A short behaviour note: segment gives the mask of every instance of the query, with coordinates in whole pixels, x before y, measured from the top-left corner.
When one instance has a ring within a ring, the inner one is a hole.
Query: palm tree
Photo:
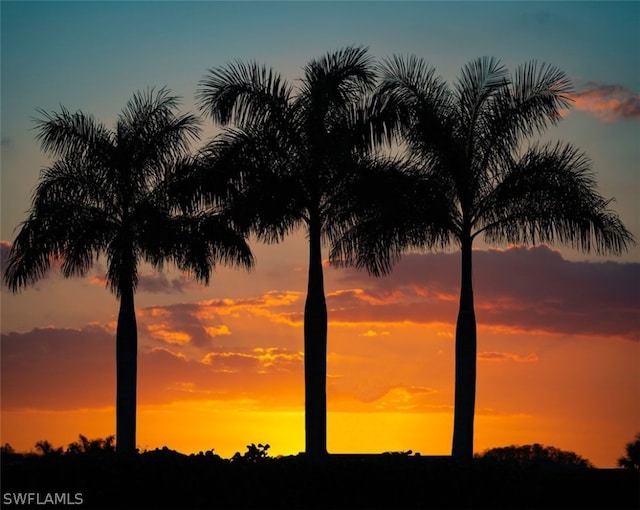
[[[280,241],[288,234],[301,227],[305,229],[309,248],[307,291],[304,313],[305,425],[305,450],[307,455],[318,457],[327,454],[326,435],[327,305],[325,300],[322,245],[337,238],[345,226],[353,223],[357,209],[366,210],[363,189],[379,189],[375,186],[363,188],[362,183],[368,179],[373,183],[391,179],[402,180],[403,170],[401,162],[384,157],[373,150],[374,140],[369,125],[377,109],[366,101],[367,94],[375,88],[376,76],[366,48],[347,47],[308,62],[297,90],[273,70],[254,62],[235,62],[210,70],[201,82],[197,97],[202,110],[226,129],[205,149],[204,160],[210,161],[209,166],[225,170],[234,186],[229,188],[230,202],[234,204],[234,219],[240,225],[248,225],[259,240],[268,243]],[[208,172],[203,172],[200,188],[206,195]]]
[[[522,143],[561,119],[562,111],[570,106],[571,83],[564,73],[553,66],[531,62],[521,65],[512,76],[496,58],[478,58],[465,66],[454,88],[450,88],[423,59],[395,56],[382,62],[378,101],[387,107],[386,129],[396,133],[413,158],[422,166],[417,180],[437,186],[447,198],[448,231],[448,239],[439,236],[436,241],[457,245],[461,253],[461,281],[459,310],[456,327],[455,382],[455,405],[452,455],[472,459],[476,377],[476,324],[472,278],[472,248],[474,240],[481,235],[487,243],[533,244],[558,242],[588,252],[620,254],[634,241],[632,236],[596,189],[596,182],[587,156],[567,143],[531,143],[525,148]],[[434,219],[419,211],[421,196],[417,193],[404,201],[396,212],[402,227],[387,236],[387,247],[371,242],[371,225],[361,224],[334,245],[333,256],[357,267],[365,267],[374,275],[389,272],[404,249],[434,247],[434,239],[428,227]],[[429,234],[419,237],[421,228]]]
[[[214,210],[201,211],[197,214],[183,214],[169,192],[193,163],[187,151],[199,133],[199,123],[194,115],[177,113],[178,99],[163,88],[136,93],[119,115],[115,128],[112,132],[91,116],[81,112],[72,113],[63,108],[57,114],[39,110],[41,117],[36,120],[37,138],[45,152],[58,158],[41,175],[33,196],[31,208],[13,243],[4,277],[9,287],[15,292],[36,282],[47,273],[53,260],[58,260],[64,277],[85,275],[100,255],[106,256],[107,265],[106,282],[120,302],[116,336],[117,393],[116,404],[116,447],[119,454],[136,452],[137,327],[134,301],[139,265],[146,262],[160,269],[164,261],[171,261],[183,269],[191,269],[199,279],[208,282],[210,272],[217,261],[248,268],[252,263],[251,253],[244,237],[234,231],[228,221]]]
[[[41,440],[35,443],[35,448],[40,454],[44,456],[55,455],[61,455],[63,452],[63,448],[59,447],[55,448],[48,440]]]

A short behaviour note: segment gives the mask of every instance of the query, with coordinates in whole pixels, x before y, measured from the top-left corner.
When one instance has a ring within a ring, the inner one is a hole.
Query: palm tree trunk
[[[128,277],[127,284],[121,286],[120,306],[116,337],[116,389],[117,393],[116,400],[116,452],[120,454],[134,454],[136,450],[136,400],[137,378],[137,327],[135,311],[133,282]]]
[[[455,398],[452,455],[458,458],[469,459],[473,458],[473,444],[476,382],[476,353],[477,349],[476,322],[474,308],[472,273],[472,237],[467,233],[462,235],[461,244],[461,285],[459,309],[456,330],[455,365]]]
[[[326,441],[326,413],[327,329],[327,311],[324,290],[321,245],[321,227],[319,219],[312,218],[309,225],[309,260],[308,287],[304,315],[304,356],[305,378],[305,453],[312,457],[321,457],[327,454]]]

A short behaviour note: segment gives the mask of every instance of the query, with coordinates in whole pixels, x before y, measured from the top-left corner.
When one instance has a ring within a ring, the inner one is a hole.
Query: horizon
[[[83,111],[111,128],[117,115],[136,90],[165,86],[182,98],[180,112],[197,112],[193,94],[207,70],[235,59],[264,62],[295,84],[308,60],[350,44],[363,45],[377,61],[398,53],[425,57],[452,87],[463,65],[481,55],[496,55],[512,73],[518,64],[534,59],[558,66],[575,82],[574,107],[539,139],[568,141],[589,155],[599,190],[635,237],[640,238],[640,149],[639,4],[634,2],[206,2],[0,2],[2,31],[2,184],[0,254],[3,266],[17,228],[24,219],[40,169],[50,162],[34,139],[31,120],[37,109]],[[559,246],[489,246],[476,242],[474,264],[478,345],[475,453],[496,447],[537,443],[576,453],[599,467],[613,467],[640,428],[640,245],[618,257],[598,256]],[[139,342],[137,443],[142,450],[166,446],[185,454],[211,450],[225,458],[251,444],[270,443],[270,456],[295,454],[304,450],[304,419],[301,317],[306,286],[307,242],[300,230],[278,245],[250,242],[258,263],[251,273],[218,266],[208,287],[169,267],[161,275],[143,267],[136,297]],[[325,265],[325,286],[329,311],[328,356],[328,447],[330,453],[378,453],[410,450],[425,455],[450,455],[453,424],[453,341],[459,288],[458,251],[406,253],[388,276],[375,278],[356,270]],[[115,323],[119,303],[105,286],[103,257],[84,278],[63,279],[55,268],[35,286],[14,295],[1,284],[1,443],[29,452],[40,439],[64,447],[79,437],[103,438],[115,433]],[[212,122],[203,116],[203,144],[217,132]]]

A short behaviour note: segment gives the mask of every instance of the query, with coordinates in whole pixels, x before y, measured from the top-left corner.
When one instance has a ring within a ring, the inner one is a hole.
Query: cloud
[[[640,119],[640,95],[636,92],[630,90],[620,85],[607,85],[594,82],[588,82],[582,90],[576,92],[571,96],[574,100],[574,107],[579,110],[586,111],[593,114],[600,120],[604,122],[612,122],[625,119],[637,120]]]
[[[386,393],[376,400],[375,405],[376,409],[382,411],[410,411],[429,410],[433,403],[429,401],[431,396],[438,393],[435,389],[426,387],[416,386],[397,386],[389,389]]]
[[[139,337],[139,369],[138,392],[140,405],[185,400],[245,400],[255,406],[300,406],[303,401],[303,365],[301,319],[304,302],[303,292],[276,291],[245,299],[219,299],[142,308],[138,312]],[[373,278],[351,269],[331,269],[331,280],[343,283],[342,291],[327,294],[333,343],[329,355],[332,373],[340,376],[328,379],[330,398],[339,405],[355,401],[382,409],[426,409],[444,402],[431,391],[417,391],[420,386],[442,389],[437,382],[425,379],[414,386],[406,382],[407,371],[396,373],[376,363],[393,348],[393,359],[408,367],[416,354],[391,346],[395,332],[406,324],[433,325],[433,340],[442,342],[451,336],[444,325],[454,325],[457,313],[457,295],[459,283],[459,254],[407,254],[387,277]],[[512,332],[529,332],[577,337],[586,336],[639,340],[638,316],[640,269],[639,263],[593,262],[571,262],[546,247],[480,251],[474,253],[476,315],[479,326]],[[0,371],[3,408],[74,409],[115,405],[115,333],[113,324],[92,324],[79,329],[42,328],[23,333],[2,334]],[[495,346],[479,353],[480,363],[536,364],[536,353],[518,353]],[[365,350],[349,352],[354,343]]]
[[[559,253],[544,246],[474,252],[474,282],[476,317],[479,326],[515,333],[521,332],[585,336],[617,337],[640,341],[637,314],[640,297],[637,290],[640,279],[640,263],[574,262],[563,259]],[[388,277],[374,278],[353,269],[329,269],[333,285],[340,289],[326,294],[330,327],[362,327],[360,336],[374,341],[383,338],[391,325],[428,324],[456,324],[459,288],[459,254],[455,253],[406,254]],[[198,348],[202,354],[225,339],[229,342],[247,341],[249,329],[267,331],[267,336],[278,326],[280,336],[298,339],[304,316],[304,293],[291,291],[272,291],[259,296],[241,299],[218,299],[145,308],[139,311],[141,330],[156,345],[178,345]],[[255,338],[246,346],[256,347]]]
[[[149,340],[152,345],[178,345],[185,349],[189,349],[189,357],[201,355],[225,339],[234,344],[246,340],[250,333],[254,338],[250,341],[255,348],[255,342],[260,342],[274,331],[273,324],[297,328],[302,325],[302,315],[300,301],[301,293],[289,291],[271,291],[260,296],[241,299],[213,299],[196,302],[147,307],[138,310],[138,323],[143,339]],[[255,339],[255,331],[262,329],[266,334],[261,335],[260,339]]]
[[[439,412],[443,411],[450,412],[452,408],[450,404],[446,404],[442,399],[443,397],[437,389],[425,386],[408,384],[399,384],[391,385],[380,382],[376,384],[360,385],[353,381],[349,384],[339,385],[334,381],[329,383],[328,391],[333,410],[372,410],[386,412]]]
[[[303,353],[299,352],[290,352],[286,349],[274,348],[255,348],[250,353],[234,352],[211,352],[206,354],[201,362],[213,367],[215,371],[230,372],[235,373],[244,370],[250,370],[262,373],[266,373],[272,371],[285,371],[293,369],[297,370],[302,366],[303,360]]]
[[[92,325],[79,330],[73,329],[39,328],[26,333],[9,333],[1,337],[2,356],[0,362],[1,392],[3,409],[20,408],[65,409],[109,406],[115,402],[114,380],[115,374],[115,338],[107,329]]]
[[[480,352],[477,356],[479,361],[503,361],[526,362],[524,363],[534,362],[538,361],[538,356],[534,353],[524,356],[517,354],[505,352]]]
[[[30,409],[54,409],[61,410],[111,407],[115,405],[115,335],[111,328],[97,325],[89,325],[81,329],[41,328],[25,333],[10,333],[1,335],[2,357],[0,361],[1,394],[3,410]],[[239,399],[255,401],[257,405],[284,406],[301,405],[303,377],[303,354],[280,347],[265,346],[251,349],[216,350],[209,352],[200,360],[190,359],[177,349],[164,348],[140,349],[138,355],[138,405],[161,404],[184,400],[210,400],[229,401]]]
[[[158,293],[182,293],[187,289],[193,288],[199,285],[197,282],[183,275],[181,275],[177,278],[168,279],[165,275],[160,273],[161,274],[140,274],[138,281],[138,286],[137,290],[141,292]]]
[[[474,252],[474,282],[476,317],[479,325],[518,331],[532,331],[556,334],[620,337],[633,340],[640,340],[637,311],[640,304],[638,285],[640,281],[640,263],[596,262],[574,262],[563,259],[559,253],[544,246],[531,248],[515,248]],[[341,306],[332,312],[329,319],[340,320],[392,322],[405,320],[418,323],[455,322],[457,314],[457,296],[459,292],[459,254],[455,253],[406,254],[387,277],[371,278],[366,273],[350,269],[339,269],[339,282],[349,285],[358,285],[364,291],[352,294],[349,305],[343,292]],[[363,295],[388,296],[388,301],[383,304],[365,306]]]
[[[167,294],[177,293],[181,294],[190,289],[199,288],[199,284],[186,276],[182,275],[176,278],[169,279],[164,273],[143,273],[138,275],[138,283],[136,291],[156,294],[160,293]],[[105,271],[99,263],[95,265],[97,272],[91,276],[90,283],[100,286],[106,286]]]

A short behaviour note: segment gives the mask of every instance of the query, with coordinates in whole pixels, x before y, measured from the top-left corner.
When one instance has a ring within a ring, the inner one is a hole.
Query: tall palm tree
[[[13,243],[4,277],[7,284],[15,292],[36,282],[47,273],[53,260],[60,261],[62,274],[66,277],[85,275],[100,255],[106,256],[107,265],[106,281],[120,303],[116,336],[117,393],[116,404],[116,446],[118,453],[135,453],[136,445],[137,328],[134,299],[140,264],[146,262],[158,268],[167,260],[193,273],[201,280],[208,282],[210,272],[216,261],[244,267],[252,266],[252,256],[244,237],[236,232],[222,214],[212,210],[191,214],[182,213],[178,203],[169,192],[193,164],[188,152],[191,143],[199,134],[199,123],[194,115],[177,113],[178,99],[164,88],[136,93],[121,112],[112,131],[83,112],[72,113],[65,109],[51,113],[39,110],[41,118],[36,121],[37,137],[44,151],[56,158],[52,165],[43,170],[33,196],[31,208]]]
[[[306,66],[299,87],[295,88],[274,71],[255,62],[235,62],[210,70],[200,84],[197,97],[202,110],[225,128],[205,150],[204,159],[210,162],[209,166],[224,169],[234,185],[229,189],[230,201],[235,205],[233,214],[238,224],[250,226],[253,233],[263,242],[277,242],[298,228],[305,228],[309,249],[307,292],[304,313],[305,413],[305,450],[307,455],[319,457],[327,453],[326,432],[327,308],[325,300],[322,247],[337,238],[345,227],[354,221],[356,196],[360,197],[360,209],[365,210],[363,190],[362,183],[368,178],[373,183],[391,179],[402,180],[403,168],[399,161],[383,157],[373,150],[374,140],[369,124],[377,109],[366,103],[366,95],[375,88],[376,75],[366,47],[346,47],[310,61]],[[208,174],[203,172],[201,188],[206,195]]]
[[[517,244],[560,243],[588,252],[620,254],[634,241],[632,236],[596,189],[596,182],[587,156],[567,143],[522,143],[561,119],[562,111],[570,106],[571,82],[562,71],[552,66],[531,61],[520,66],[512,76],[496,58],[479,58],[466,65],[452,90],[423,59],[413,56],[394,56],[381,64],[381,82],[376,95],[387,110],[386,129],[395,132],[421,168],[417,181],[432,187],[435,182],[447,199],[446,212],[449,219],[440,224],[448,227],[448,238],[433,238],[428,227],[433,219],[419,210],[421,198],[417,192],[401,203],[395,213],[401,226],[387,236],[387,246],[379,246],[371,236],[380,226],[361,223],[334,245],[332,256],[376,274],[387,273],[405,248],[432,248],[435,240],[445,244],[457,244],[461,253],[461,280],[459,310],[456,327],[455,382],[455,405],[452,455],[463,458],[472,458],[476,380],[476,332],[472,272],[472,248],[474,240],[480,236],[488,243],[513,243]],[[428,235],[418,235],[422,228]]]

